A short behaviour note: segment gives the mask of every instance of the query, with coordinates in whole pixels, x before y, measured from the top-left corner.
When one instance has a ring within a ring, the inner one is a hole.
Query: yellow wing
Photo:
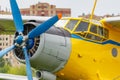
[[[105,18],[100,21],[104,26],[111,27],[115,29],[120,31],[120,17],[112,17],[108,18]]]

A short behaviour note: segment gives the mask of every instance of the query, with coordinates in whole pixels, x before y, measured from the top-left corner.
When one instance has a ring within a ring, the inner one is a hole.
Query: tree
[[[4,67],[5,63],[5,60],[2,58],[0,58],[0,67]]]

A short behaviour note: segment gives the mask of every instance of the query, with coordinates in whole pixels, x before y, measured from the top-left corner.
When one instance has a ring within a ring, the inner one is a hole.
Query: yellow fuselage
[[[120,53],[120,48],[119,44],[120,40],[119,36],[120,32],[110,27],[108,27],[104,25],[109,31],[109,40],[112,40],[113,42],[110,41],[110,42],[104,44],[100,43],[92,42],[88,40],[81,39],[75,38],[71,38],[71,42],[72,46],[71,54],[67,64],[66,65],[62,70],[57,73],[59,77],[63,80],[120,80],[120,56],[119,51]]]

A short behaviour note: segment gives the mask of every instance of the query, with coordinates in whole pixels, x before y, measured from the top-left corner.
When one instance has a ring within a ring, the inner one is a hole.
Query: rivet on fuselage
[[[83,57],[79,54],[78,53],[78,58],[82,58]]]
[[[60,73],[61,76],[64,76],[64,73]]]

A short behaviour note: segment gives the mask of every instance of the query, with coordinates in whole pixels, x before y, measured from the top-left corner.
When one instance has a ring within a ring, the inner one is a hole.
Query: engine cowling
[[[32,67],[38,70],[42,71],[46,71],[54,73],[58,71],[63,68],[64,68],[64,67],[68,60],[70,55],[71,49],[71,44],[70,37],[71,37],[70,33],[62,28],[59,28],[54,26],[47,31],[38,37],[33,39],[34,43],[34,44],[31,49],[28,50],[28,52],[30,56],[30,62]],[[23,32],[24,34],[25,35],[39,24],[41,23],[39,22],[28,22],[24,24],[25,31]],[[17,59],[18,61],[19,59],[19,61],[24,63],[24,55],[22,51],[22,48],[17,48],[13,51],[15,52],[14,54]],[[16,34],[17,36],[17,33]]]

